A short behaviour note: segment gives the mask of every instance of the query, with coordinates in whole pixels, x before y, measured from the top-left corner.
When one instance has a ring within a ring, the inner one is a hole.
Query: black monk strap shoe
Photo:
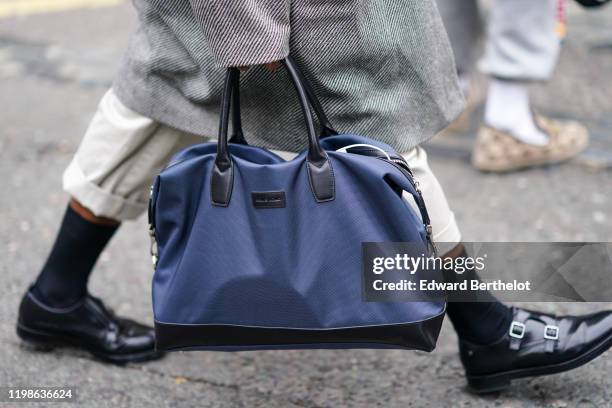
[[[70,307],[64,308],[54,308],[46,305],[35,297],[30,289],[24,296],[20,306],[17,327],[17,333],[20,338],[39,349],[49,350],[58,347],[72,347],[87,350],[95,357],[104,361],[116,364],[153,360],[162,357],[163,353],[155,351],[155,338],[153,329],[133,321],[115,316],[113,312],[104,306],[101,300],[89,295]]]
[[[496,342],[486,345],[479,345],[460,340],[460,356],[465,369],[469,387],[476,393],[486,393],[499,391],[510,386],[511,380],[518,378],[545,375],[563,372],[580,366],[592,360],[610,348],[612,344],[612,311],[605,311],[583,316],[555,316],[513,307],[513,320],[507,333]]]

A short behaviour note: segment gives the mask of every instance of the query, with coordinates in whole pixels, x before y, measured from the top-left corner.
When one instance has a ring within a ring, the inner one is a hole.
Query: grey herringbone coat
[[[463,100],[457,84],[451,51],[434,0],[135,0],[140,20],[139,29],[134,33],[114,86],[115,92],[128,107],[160,122],[185,131],[206,136],[216,136],[218,125],[218,108],[225,67],[259,64],[281,59],[291,52],[315,88],[332,122],[339,131],[356,133],[389,143],[400,151],[406,151],[427,139],[449,122],[462,108]],[[243,122],[247,140],[252,144],[275,149],[296,151],[305,146],[305,130],[293,88],[284,72],[271,73],[257,66],[242,75]]]

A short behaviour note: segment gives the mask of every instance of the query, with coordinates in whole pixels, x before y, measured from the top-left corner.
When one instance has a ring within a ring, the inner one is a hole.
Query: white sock
[[[493,128],[510,133],[513,137],[525,143],[540,146],[548,144],[548,135],[536,126],[530,106],[528,89],[528,85],[522,82],[504,81],[492,79],[489,85],[485,113],[485,123]]]

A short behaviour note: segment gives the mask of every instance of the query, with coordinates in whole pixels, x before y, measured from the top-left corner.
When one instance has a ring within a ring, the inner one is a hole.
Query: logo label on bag
[[[252,192],[252,203],[255,208],[284,208],[286,203],[285,192],[281,191],[273,191],[269,192]]]

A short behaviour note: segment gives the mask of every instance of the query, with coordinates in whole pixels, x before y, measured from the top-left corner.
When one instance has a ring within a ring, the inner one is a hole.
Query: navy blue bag
[[[362,299],[362,242],[410,242],[421,246],[425,254],[431,247],[429,221],[424,204],[405,162],[387,145],[363,137],[338,133],[333,130],[313,92],[291,59],[283,61],[297,91],[307,126],[308,148],[292,160],[286,161],[268,150],[247,145],[241,131],[238,106],[238,69],[228,68],[224,91],[219,138],[217,142],[194,145],[177,154],[169,166],[158,175],[152,188],[149,210],[151,233],[156,243],[153,299],[157,348],[161,350],[198,349],[229,351],[296,348],[404,348],[431,351],[435,346],[445,311],[445,302],[440,300],[416,302],[367,302]],[[374,149],[363,148],[359,155],[335,152],[339,148],[356,144],[374,145]],[[412,195],[419,206],[420,216],[401,198],[404,191]],[[318,116],[322,137],[319,141],[310,107]],[[232,114],[234,136],[228,145],[230,109]]]

